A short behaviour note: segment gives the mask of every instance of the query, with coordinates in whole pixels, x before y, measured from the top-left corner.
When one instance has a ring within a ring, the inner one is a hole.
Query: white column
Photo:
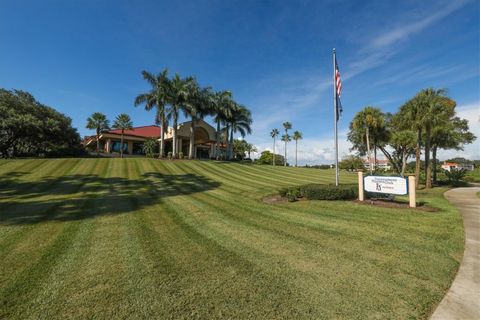
[[[362,171],[358,171],[358,197],[359,201],[364,201],[364,186],[363,173]]]
[[[415,176],[409,176],[408,179],[408,186],[409,202],[409,206],[415,208],[416,206],[416,193]]]

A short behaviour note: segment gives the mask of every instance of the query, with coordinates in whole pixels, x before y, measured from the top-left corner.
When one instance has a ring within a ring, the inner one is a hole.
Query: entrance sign
[[[408,176],[408,184],[406,178],[397,177],[375,176],[368,176],[364,178],[363,172],[359,171],[358,174],[358,187],[359,201],[364,201],[365,199],[364,191],[372,192],[377,193],[387,193],[391,194],[404,195],[408,193],[409,197],[409,206],[415,209],[416,203],[415,176]]]
[[[398,195],[404,195],[408,194],[408,188],[407,179],[401,177],[385,176],[366,176],[364,179],[364,187],[365,191],[369,192],[378,193],[382,193]]]

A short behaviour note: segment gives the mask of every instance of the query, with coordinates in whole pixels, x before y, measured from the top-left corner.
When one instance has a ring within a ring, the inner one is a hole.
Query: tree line
[[[0,128],[0,157],[7,158],[11,157],[32,156],[38,157],[39,156],[75,156],[83,153],[80,136],[75,128],[72,127],[72,120],[68,117],[52,108],[37,101],[30,93],[19,90],[12,90],[0,89]]]
[[[403,177],[405,174],[409,157],[415,157],[415,173],[417,188],[418,186],[421,169],[425,172],[425,182],[426,188],[431,188],[433,183],[437,183],[437,154],[440,149],[446,150],[448,149],[463,150],[463,146],[473,142],[476,138],[469,130],[468,120],[459,118],[456,113],[456,102],[447,95],[446,89],[438,89],[428,88],[421,91],[402,105],[396,113],[385,113],[379,108],[371,106],[366,107],[355,115],[349,127],[348,139],[353,145],[352,150],[356,150],[361,156],[366,156],[370,163],[370,172],[373,172],[376,164],[378,149],[389,160],[394,171]],[[421,157],[422,153],[424,157],[423,168],[421,167]]]

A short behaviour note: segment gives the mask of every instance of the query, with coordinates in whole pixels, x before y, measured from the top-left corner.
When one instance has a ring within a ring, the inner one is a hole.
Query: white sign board
[[[383,176],[366,176],[364,179],[364,188],[366,192],[383,193],[399,195],[404,195],[408,193],[407,183],[407,179],[401,177]]]

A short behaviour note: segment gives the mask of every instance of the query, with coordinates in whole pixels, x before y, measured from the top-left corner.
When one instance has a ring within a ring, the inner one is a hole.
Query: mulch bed
[[[408,203],[398,201],[380,200],[374,200],[368,199],[364,201],[354,200],[353,202],[364,205],[375,206],[387,208],[409,209],[425,211],[430,212],[436,212],[441,211],[437,208],[435,208],[427,206],[421,203],[419,205],[418,203],[416,208],[410,208]]]
[[[430,212],[436,212],[440,211],[440,209],[427,206],[421,203],[419,205],[418,203],[416,208],[410,208],[408,203],[398,201],[380,200],[377,199],[375,200],[368,199],[364,201],[354,200],[352,202],[363,205],[382,207],[385,208],[410,209],[423,211]],[[263,198],[262,201],[267,204],[273,204],[286,203],[288,202],[287,198],[283,197],[279,195],[271,195]],[[309,201],[304,198],[299,199],[299,201]]]

